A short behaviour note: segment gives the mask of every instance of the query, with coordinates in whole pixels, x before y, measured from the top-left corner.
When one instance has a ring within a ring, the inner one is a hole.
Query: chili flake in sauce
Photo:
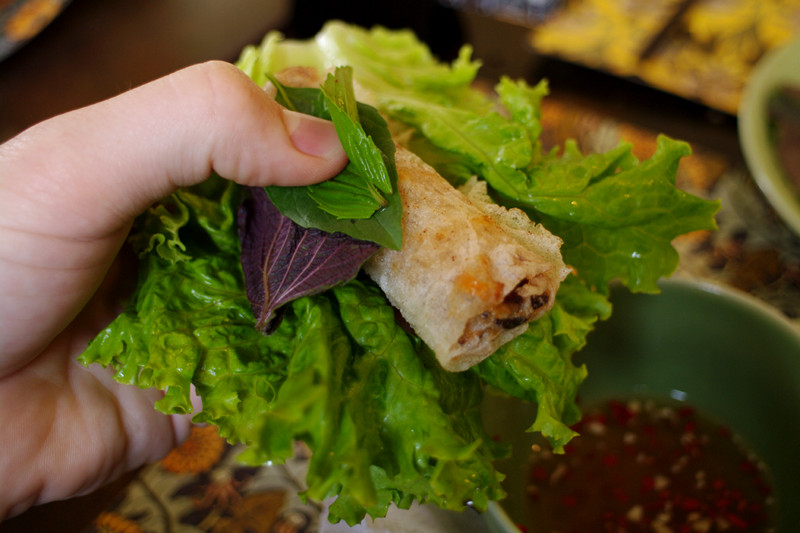
[[[581,435],[567,445],[564,454],[553,454],[545,444],[534,446],[528,488],[529,514],[538,531],[563,533],[580,532],[653,532],[660,533],[763,532],[772,531],[773,499],[769,476],[763,464],[742,446],[740,439],[727,428],[702,417],[690,405],[645,399],[610,400],[587,412],[574,429]]]

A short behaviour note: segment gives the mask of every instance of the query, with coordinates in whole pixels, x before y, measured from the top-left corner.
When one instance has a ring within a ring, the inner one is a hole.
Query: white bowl
[[[756,183],[779,216],[794,233],[800,236],[800,195],[789,181],[777,157],[775,148],[770,139],[769,130],[768,102],[775,90],[785,84],[794,84],[800,86],[800,38],[785,46],[769,51],[754,68],[742,96],[738,112],[738,128],[741,147],[748,167]]]

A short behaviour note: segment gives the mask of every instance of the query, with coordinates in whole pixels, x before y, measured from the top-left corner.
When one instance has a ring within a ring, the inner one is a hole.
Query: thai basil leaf
[[[256,328],[270,334],[280,322],[280,316],[275,313],[285,304],[300,297],[319,293],[354,278],[364,261],[380,248],[373,242],[355,239],[342,233],[329,233],[313,228],[303,228],[284,216],[275,208],[262,188],[251,188],[252,197],[244,202],[239,212],[239,229],[241,245],[241,261],[246,283],[247,293],[256,317]]]

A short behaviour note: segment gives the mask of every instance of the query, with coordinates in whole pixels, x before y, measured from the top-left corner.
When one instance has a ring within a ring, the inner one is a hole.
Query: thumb
[[[298,185],[321,181],[338,173],[348,161],[331,123],[286,111],[232,64],[212,62],[190,67],[100,103],[57,116],[32,127],[0,147],[0,295],[0,351],[12,367],[47,343],[84,305],[103,277],[122,243],[133,219],[150,205],[182,186],[197,184],[214,172],[245,185]]]
[[[210,62],[190,67],[105,101],[53,118],[30,129],[0,149],[0,158],[7,154],[3,174],[25,176],[26,180],[13,180],[18,197],[30,199],[38,213],[51,213],[57,220],[41,220],[37,223],[60,228],[66,237],[95,237],[92,232],[108,233],[124,225],[155,201],[166,196],[179,187],[197,184],[214,172],[245,185],[301,185],[322,181],[338,173],[348,161],[331,122],[285,110],[235,66],[221,62]],[[33,209],[17,202],[17,209]]]

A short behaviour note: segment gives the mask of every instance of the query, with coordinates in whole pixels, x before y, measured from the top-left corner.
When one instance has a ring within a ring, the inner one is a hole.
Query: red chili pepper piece
[[[746,473],[753,473],[758,471],[757,465],[751,461],[747,460],[742,460],[739,466],[742,471]]]
[[[603,455],[602,460],[603,464],[609,467],[616,467],[619,462],[618,456],[612,453],[608,453]]]
[[[737,515],[733,514],[729,514],[724,518],[735,528],[741,530],[745,530],[749,527],[749,523]]]
[[[612,491],[612,495],[614,499],[620,502],[626,502],[630,499],[628,495],[625,490],[619,487],[615,487]]]
[[[547,471],[544,467],[536,465],[532,470],[532,476],[535,480],[540,481],[545,481],[548,477]]]
[[[612,415],[618,424],[622,426],[626,425],[630,420],[634,418],[635,414],[624,402],[616,401],[611,401],[609,405]]]
[[[681,503],[682,508],[687,511],[694,511],[699,509],[701,505],[699,500],[691,497],[686,497],[688,498],[683,499]]]

